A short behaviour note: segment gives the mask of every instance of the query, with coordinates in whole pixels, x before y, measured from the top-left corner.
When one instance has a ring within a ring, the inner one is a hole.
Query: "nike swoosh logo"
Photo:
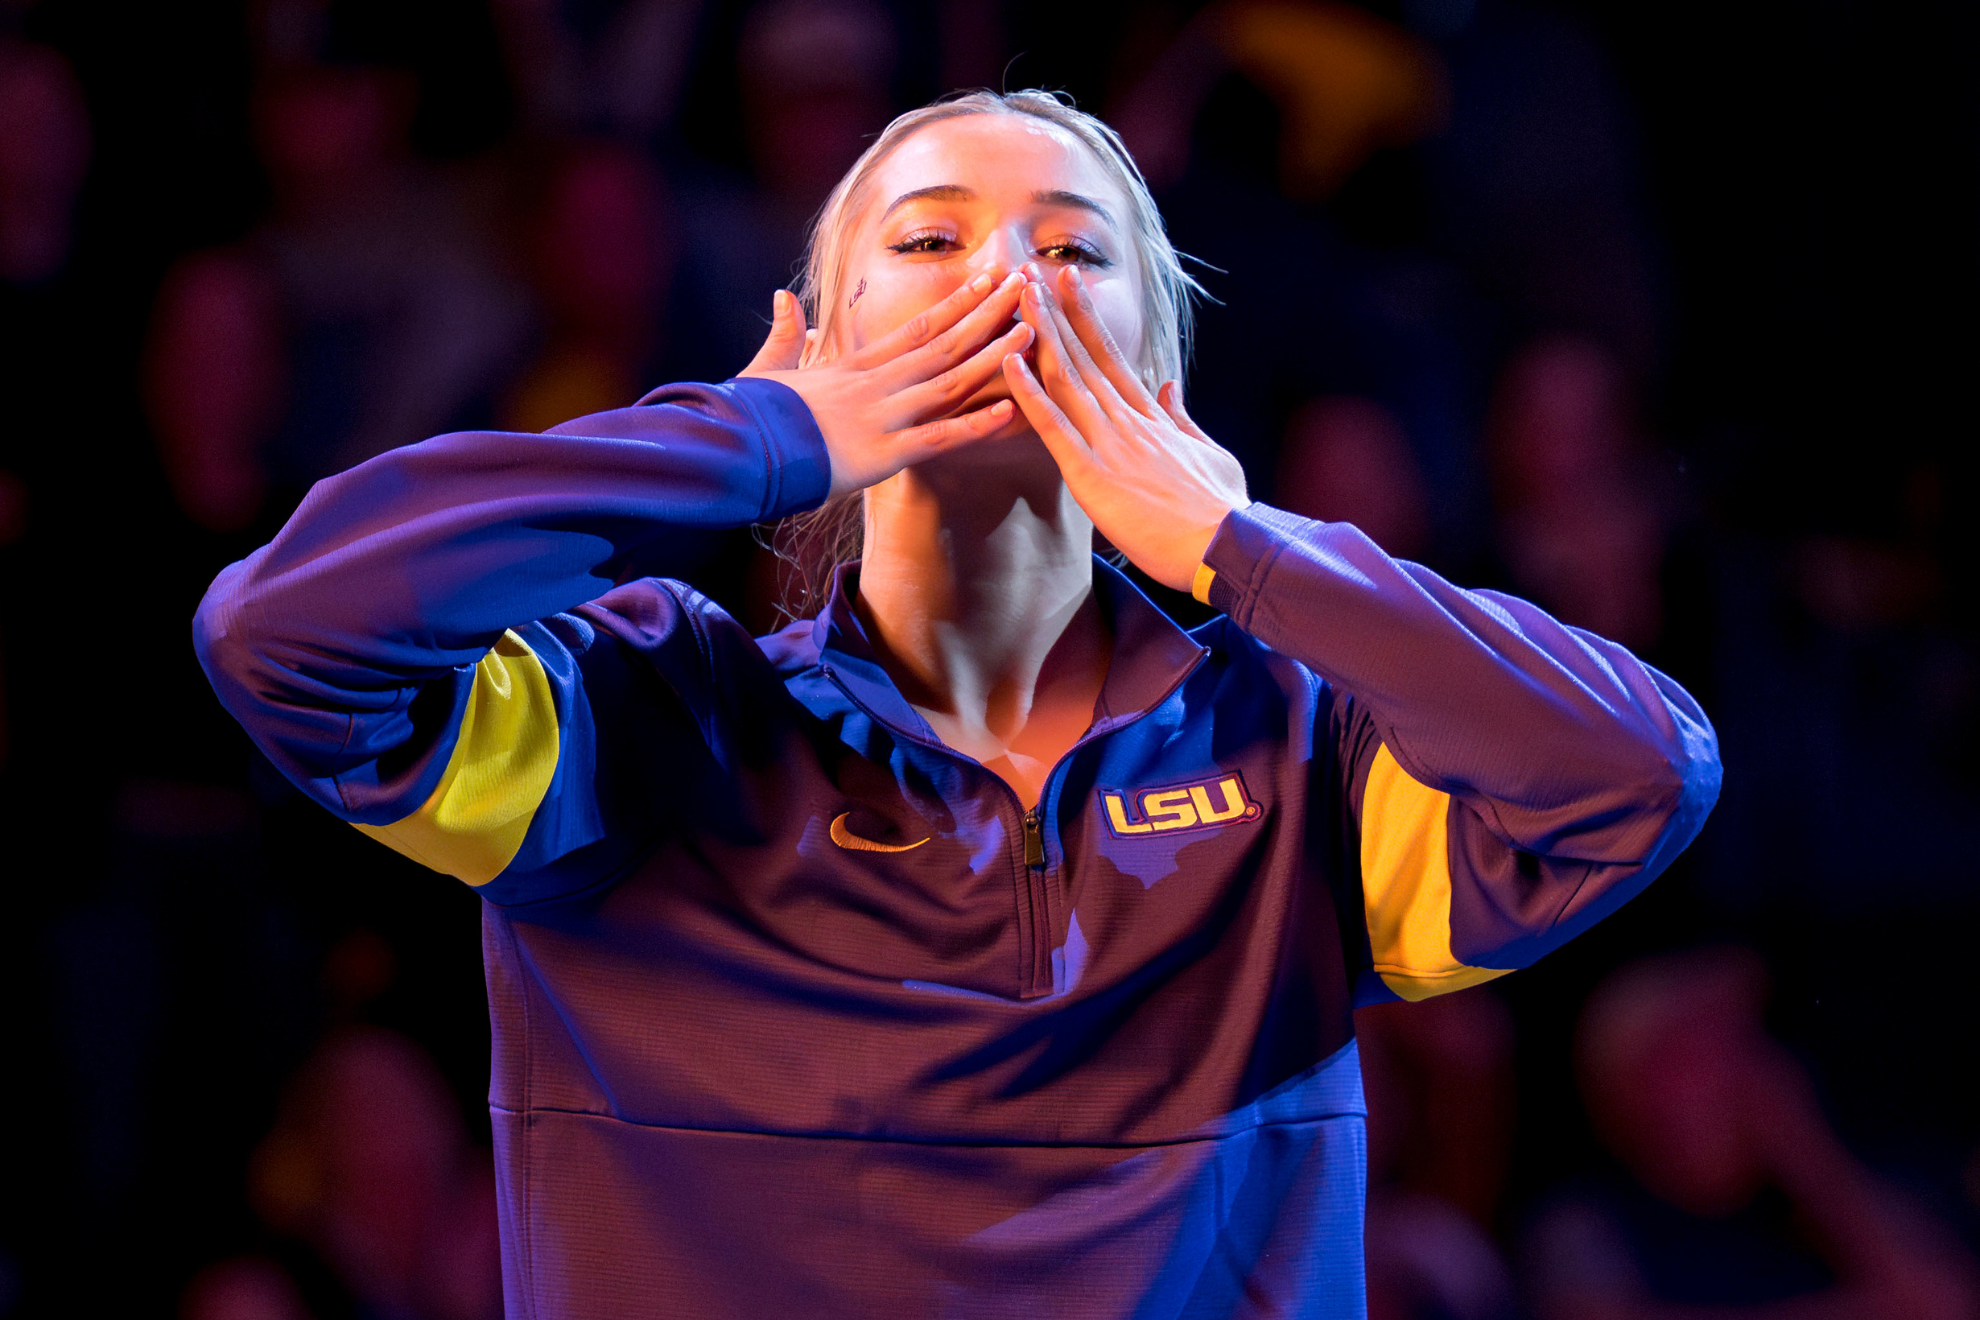
[[[886,844],[866,839],[852,833],[845,824],[851,812],[839,814],[830,824],[829,835],[835,845],[848,850],[881,853],[899,853],[909,851],[928,842],[928,838],[907,844]]]

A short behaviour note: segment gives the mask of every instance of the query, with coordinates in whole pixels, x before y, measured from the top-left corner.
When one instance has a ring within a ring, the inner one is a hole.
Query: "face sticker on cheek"
[[[866,291],[867,285],[863,276],[858,282],[855,289],[848,302],[847,306],[849,310],[856,304]]]

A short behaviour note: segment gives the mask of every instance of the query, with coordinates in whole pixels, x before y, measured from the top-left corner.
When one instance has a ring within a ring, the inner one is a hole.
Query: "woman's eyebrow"
[[[920,200],[945,201],[974,201],[978,195],[974,190],[960,184],[939,184],[908,191],[895,198],[882,215],[882,219],[909,202]],[[1041,190],[1033,193],[1031,199],[1036,205],[1068,207],[1087,211],[1097,216],[1110,227],[1117,227],[1111,214],[1103,205],[1084,195],[1066,190]]]
[[[902,194],[891,203],[883,214],[883,219],[908,202],[919,200],[952,201],[973,201],[977,195],[973,190],[959,184],[942,184],[916,189]]]
[[[1090,198],[1074,192],[1063,190],[1044,190],[1032,193],[1032,200],[1035,204],[1051,206],[1069,207],[1088,211],[1096,215],[1110,227],[1116,227],[1111,213],[1102,205]]]

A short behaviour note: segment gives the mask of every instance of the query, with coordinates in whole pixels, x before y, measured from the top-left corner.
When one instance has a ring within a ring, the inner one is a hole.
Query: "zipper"
[[[1026,965],[1020,968],[1020,998],[1033,998],[1050,993],[1051,925],[1048,915],[1051,905],[1044,874],[1046,862],[1042,833],[1044,824],[1038,808],[1022,810],[1025,894],[1030,911],[1018,913],[1026,945]],[[943,755],[979,767],[1001,788],[1015,807],[1024,804],[1010,785],[977,762],[937,739],[932,741],[886,721],[859,699],[830,665],[820,662],[820,670],[854,706],[898,736]],[[1041,788],[1040,802],[1050,800],[1059,771],[1086,745],[1105,735],[1089,729],[1051,766]],[[1106,731],[1110,733],[1137,721],[1169,698],[1197,669],[1210,652],[1205,648],[1143,712]]]

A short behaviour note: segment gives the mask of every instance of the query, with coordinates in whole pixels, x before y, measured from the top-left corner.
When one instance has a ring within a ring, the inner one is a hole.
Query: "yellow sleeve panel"
[[[479,887],[498,876],[519,852],[534,815],[549,790],[559,758],[560,742],[556,701],[541,662],[515,632],[509,630],[476,666],[474,684],[452,755],[435,791],[419,810],[390,826],[357,825],[357,829],[430,868]]]
[[[1194,573],[1191,589],[1191,593],[1194,599],[1207,606],[1211,604],[1210,591],[1216,577],[1216,572],[1206,564],[1200,563]]]
[[[1361,816],[1361,868],[1365,910],[1374,968],[1388,988],[1405,1000],[1416,1001],[1472,986],[1505,974],[1505,969],[1474,968],[1458,961],[1452,951],[1450,922],[1452,889],[1448,852],[1449,795],[1418,783],[1401,768],[1386,745],[1380,747],[1368,773]]]

